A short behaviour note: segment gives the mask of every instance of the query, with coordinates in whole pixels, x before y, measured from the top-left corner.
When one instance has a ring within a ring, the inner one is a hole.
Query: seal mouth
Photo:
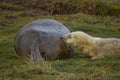
[[[66,45],[68,45],[67,42],[67,40],[65,36],[60,37],[61,41],[62,39],[63,41]]]
[[[60,37],[61,40],[67,45],[68,45],[63,35],[62,37]]]

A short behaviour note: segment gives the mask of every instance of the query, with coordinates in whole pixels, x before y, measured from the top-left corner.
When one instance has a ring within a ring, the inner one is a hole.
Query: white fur
[[[89,35],[84,32],[80,31],[75,31],[77,32],[73,32],[69,34],[63,36],[64,41],[69,44],[75,47],[82,52],[82,53],[87,55],[88,56],[92,57],[92,59],[100,58],[109,57],[116,57],[120,56],[120,39],[116,38],[107,38],[93,37]]]

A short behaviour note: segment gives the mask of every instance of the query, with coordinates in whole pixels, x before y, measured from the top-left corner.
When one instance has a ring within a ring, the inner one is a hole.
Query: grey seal
[[[66,26],[59,22],[55,20],[49,19],[39,19],[41,20],[36,20],[27,24],[22,27],[16,36],[14,43],[14,49],[17,56],[18,57],[23,58],[21,57],[26,57],[34,61],[49,60],[61,59],[65,59],[69,57],[72,51],[72,47],[67,45],[63,40],[64,39],[61,39],[62,36],[66,34],[71,33],[71,30],[66,27]]]

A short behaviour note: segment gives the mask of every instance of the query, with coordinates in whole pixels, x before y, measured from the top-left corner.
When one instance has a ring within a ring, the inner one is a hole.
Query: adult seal
[[[71,46],[66,45],[62,39],[61,38],[62,36],[66,34],[71,33],[71,31],[65,26],[61,23],[55,20],[49,19],[40,19],[42,20],[37,20],[29,23],[22,27],[16,36],[14,44],[15,54],[16,52],[17,57],[23,58],[25,57],[29,58],[34,61],[48,60],[63,59],[68,58],[70,55],[72,49]]]

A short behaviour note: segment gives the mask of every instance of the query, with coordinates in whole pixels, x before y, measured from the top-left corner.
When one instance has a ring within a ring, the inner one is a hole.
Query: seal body
[[[120,57],[120,39],[118,38],[108,38],[94,37],[90,35],[89,35],[86,33],[81,31],[77,31],[75,32],[69,33],[63,36],[63,40],[68,44],[71,45],[80,51],[84,54],[90,57],[92,58],[90,59],[95,59],[109,57],[114,57],[112,58]]]
[[[69,57],[72,49],[71,48],[70,46],[67,46],[61,38],[62,36],[71,32],[68,28],[59,22],[51,19],[44,19],[40,20],[37,20],[27,24],[20,29],[20,30],[16,36],[14,44],[14,48],[17,56],[20,57],[27,57],[35,61],[46,60],[47,60],[64,59]]]

